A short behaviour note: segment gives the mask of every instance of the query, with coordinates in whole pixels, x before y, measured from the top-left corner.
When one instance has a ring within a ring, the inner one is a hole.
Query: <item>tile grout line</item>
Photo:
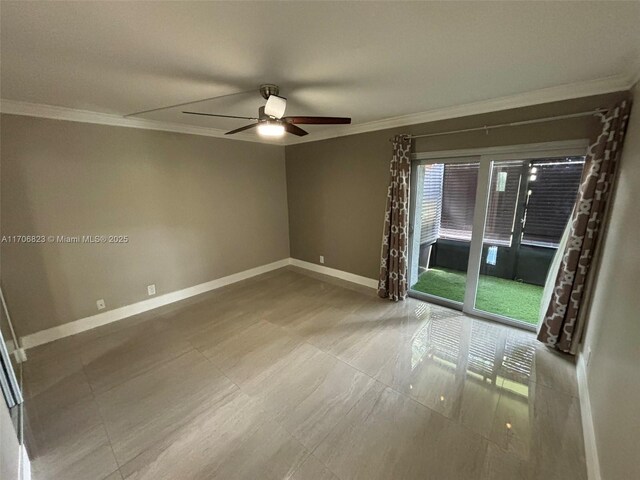
[[[124,384],[141,376],[149,373],[156,369],[161,367],[170,362],[174,361],[191,352],[195,350],[190,344],[190,348],[179,354],[171,358],[164,359],[144,370],[139,372],[134,375],[119,382],[114,384],[106,390],[98,392],[94,392],[96,397],[96,398],[105,394]],[[87,376],[87,380],[93,393],[93,387]],[[83,363],[83,371],[85,366]]]
[[[381,380],[359,369],[359,368],[340,358],[332,352],[323,350],[319,347],[315,347],[321,351],[347,366],[354,369],[370,378],[375,382],[380,384],[397,394],[415,403],[446,420],[446,421],[455,423],[468,432],[494,444],[498,447],[501,448],[496,442],[482,434],[474,431],[462,424],[450,418],[418,400],[412,396],[401,391]],[[495,419],[498,405],[496,405],[492,419]],[[347,413],[351,411],[359,401],[359,399],[349,410]],[[328,434],[321,440],[323,441],[330,435]],[[318,443],[312,452],[312,454],[319,445]],[[503,395],[500,391],[499,396]]]
[[[121,477],[122,477],[120,470],[121,465],[115,453],[112,440],[105,422],[103,414],[99,404],[97,400],[96,394],[92,385],[86,372],[84,363],[80,354],[80,362],[84,377],[90,389],[94,404],[100,418],[102,428],[107,438],[109,445],[110,450],[112,454],[114,460],[117,466],[116,470],[110,473],[105,478],[117,471],[119,472]]]
[[[566,397],[577,399],[579,400],[580,399],[578,391],[575,395],[562,390],[557,388],[558,387],[551,386],[544,383],[533,380],[530,380],[529,383],[530,384],[541,386],[544,388],[551,390],[558,394],[560,394]]]
[[[279,421],[270,414],[260,407],[260,411],[277,424],[295,440],[308,453],[298,467],[289,478],[292,478],[302,466],[305,461],[311,456],[320,462],[323,466],[340,480],[344,480],[317,458],[313,453],[320,445],[333,431],[339,424],[353,409],[359,403],[366,393],[366,390],[360,397],[340,418],[335,424],[311,450],[299,441],[300,440]],[[312,344],[311,344],[301,337],[301,345],[305,344],[333,358],[339,362],[359,372],[369,378],[375,383],[382,383],[359,369],[355,368],[331,354]],[[210,359],[196,347],[193,347],[198,351],[216,368],[220,370],[224,376],[230,380],[242,392],[250,398],[256,398],[251,394],[234,382]],[[268,320],[260,319],[263,321],[284,331],[285,334],[291,336],[289,330]],[[270,375],[271,376],[275,375],[283,370],[287,366],[285,364]],[[237,334],[240,335],[242,331]]]
[[[102,426],[106,434],[112,454],[118,468],[109,474],[113,473],[117,470],[124,479],[121,468],[143,453],[153,446],[151,446],[144,450],[134,457],[121,464],[120,461],[116,455],[113,447],[113,443],[105,422],[104,417],[97,401],[97,396],[102,395],[127,382],[135,379],[156,369],[161,367],[167,363],[174,361],[183,356],[194,351],[201,355],[206,362],[212,364],[224,377],[228,379],[219,368],[209,361],[209,359],[195,348],[191,346],[191,348],[179,355],[171,359],[166,360],[132,377],[125,380],[103,392],[96,394],[89,380],[85,370],[85,365],[82,363],[83,374],[85,375],[87,383],[91,391],[93,399],[96,404],[96,408],[101,419]],[[172,432],[176,431],[182,427],[178,426]],[[231,382],[239,388],[236,384],[229,379]]]
[[[346,361],[341,359],[331,351],[326,351],[318,347],[317,348],[338,361],[366,375],[387,388],[405,398],[421,406],[438,415],[446,420],[457,424],[469,433],[478,437],[494,445],[506,454],[514,458],[519,458],[512,453],[506,450],[493,439],[481,433],[475,432],[468,427],[450,418],[418,400],[410,395],[398,390],[392,386],[372,376]],[[569,398],[576,398],[575,396],[541,383],[529,380],[528,385],[535,384],[539,384],[546,388]],[[497,414],[499,402],[504,392],[500,391],[497,393],[500,395],[492,416],[492,420],[495,420]],[[312,452],[312,454],[319,445],[319,443]],[[322,439],[323,442],[329,434]],[[354,404],[349,411],[356,405]],[[331,470],[325,465],[327,469]]]
[[[415,398],[374,377],[359,368],[340,358],[332,352],[310,343],[305,340],[302,341],[315,348],[338,361],[339,362],[357,371],[373,380],[375,382],[380,384],[401,396],[419,405],[440,416],[448,421],[456,423],[445,415],[424,404]],[[475,435],[485,438],[484,435],[478,433],[471,430],[467,427],[461,424],[459,425]],[[286,327],[281,327],[267,320],[267,322],[286,330]],[[354,407],[352,406],[349,411]]]
[[[334,471],[323,461],[313,454],[322,443],[327,439],[334,429],[338,428],[339,424],[343,419],[347,417],[350,412],[362,401],[367,392],[365,392],[358,401],[354,403],[354,404],[340,420],[325,436],[322,441],[318,443],[311,453],[325,468],[340,480],[346,480]],[[384,387],[377,396],[375,401],[365,420],[368,419],[372,412],[372,411],[378,403],[384,391]],[[385,385],[381,382],[376,381],[378,380],[373,379],[374,383],[371,388],[375,385],[375,383],[379,383],[383,386]]]
[[[124,479],[121,468],[123,467],[136,459],[158,444],[161,440],[158,440],[151,443],[148,447],[141,451],[133,457],[127,460],[124,464],[120,465],[117,459],[116,460],[119,466],[118,470]],[[196,349],[197,348],[193,348],[176,358],[179,358],[193,351],[197,352],[203,358],[204,362],[209,364],[218,370],[221,376],[226,378],[234,385],[239,389],[241,388],[235,384],[235,382],[231,381],[228,377],[203,354]],[[169,430],[166,435],[168,436],[182,429],[186,425],[179,425]]]
[[[313,454],[317,449],[333,432],[339,425],[360,402],[364,397],[369,389],[378,383],[386,388],[390,388],[385,383],[381,382],[367,373],[341,359],[331,352],[313,344],[304,339],[303,338],[302,342],[314,348],[348,367],[353,369],[369,378],[374,382],[371,387],[363,393],[357,401],[341,416],[339,420],[323,437],[320,441],[318,441],[314,448],[310,450],[309,456],[312,456],[326,468],[331,473],[340,480],[345,480],[335,472],[315,455]],[[288,334],[289,329],[282,327],[266,319],[266,322],[283,329]],[[383,389],[378,397],[380,397],[384,389]],[[409,397],[405,397],[411,400]]]
[[[258,405],[260,412],[284,430],[295,442],[299,444],[306,453],[298,466],[287,479],[293,478],[306,460],[311,454],[310,450],[283,425],[268,412],[263,409],[261,405]],[[235,382],[217,365],[206,355],[194,346],[193,348],[201,354],[204,359],[221,373],[221,375],[228,379],[238,390],[248,397],[255,400],[255,396],[248,392]]]

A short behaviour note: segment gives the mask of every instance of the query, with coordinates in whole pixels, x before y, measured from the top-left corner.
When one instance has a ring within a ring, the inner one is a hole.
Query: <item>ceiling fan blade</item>
[[[289,116],[281,119],[292,124],[351,124],[351,118],[345,117],[331,117],[309,116]]]
[[[256,124],[252,124],[245,126],[241,127],[225,133],[225,135],[229,135],[237,133],[254,128],[258,126],[260,124],[258,123],[254,123]]]
[[[181,113],[186,114],[215,117],[228,118],[242,119],[251,120],[258,120],[258,118],[254,117],[234,116],[230,115],[212,114],[198,112],[184,111]]]
[[[297,126],[291,123],[283,122],[282,123],[284,127],[286,132],[299,136],[303,136],[308,134],[308,132]]]

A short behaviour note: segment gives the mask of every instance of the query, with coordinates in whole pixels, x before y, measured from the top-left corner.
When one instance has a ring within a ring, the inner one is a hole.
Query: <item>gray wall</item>
[[[284,151],[278,146],[181,134],[7,115],[1,117],[1,231],[2,235],[129,235],[129,243],[104,245],[68,244],[1,244],[2,282],[18,333],[22,336],[97,313],[96,300],[104,297],[108,310],[147,299],[146,285],[155,283],[159,295],[289,257],[289,250]]]
[[[380,248],[391,152],[389,138],[398,133],[417,134],[466,128],[583,111],[607,105],[622,94],[609,94],[461,118],[287,146],[286,155],[291,257],[319,264],[319,256],[324,254],[326,266],[371,278],[378,277]],[[415,151],[434,151],[589,138],[598,130],[598,120],[594,118],[578,118],[496,130],[489,133],[478,132],[419,139],[415,143]]]
[[[583,352],[592,352],[587,371],[588,387],[601,470],[603,480],[627,480],[640,477],[640,444],[638,436],[640,432],[640,294],[640,223],[637,218],[640,211],[640,83],[634,89],[635,104],[628,130],[620,167],[619,176],[608,229],[604,241],[599,272],[592,300]]]

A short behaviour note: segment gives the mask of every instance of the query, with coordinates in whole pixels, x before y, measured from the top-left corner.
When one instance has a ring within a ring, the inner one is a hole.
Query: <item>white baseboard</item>
[[[101,326],[178,301],[213,290],[289,265],[291,260],[289,257],[281,260],[197,285],[122,307],[80,319],[31,334],[21,338],[22,349],[28,349]]]
[[[20,455],[19,480],[31,480],[32,476],[31,473],[31,469],[30,460],[26,449],[24,445],[20,445]]]
[[[319,273],[334,277],[370,288],[377,289],[379,281],[362,276],[316,264],[292,258],[290,260],[290,265],[298,267]]]
[[[586,361],[584,354],[578,354],[576,370],[579,393],[580,404],[582,425],[585,447],[585,454],[588,478],[590,480],[601,480],[599,461],[591,407],[587,380]]]
[[[228,285],[280,268],[291,265],[344,280],[356,284],[377,290],[377,280],[316,264],[292,258],[287,258],[269,264],[257,267],[224,277],[180,290],[122,307],[73,321],[28,335],[21,338],[22,348],[16,351],[23,351],[28,349],[130,317],[144,312]]]

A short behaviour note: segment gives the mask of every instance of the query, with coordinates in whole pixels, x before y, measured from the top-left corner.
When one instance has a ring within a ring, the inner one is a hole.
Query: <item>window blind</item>
[[[552,246],[558,245],[571,214],[575,203],[584,165],[584,157],[569,157],[560,159],[544,159],[533,161],[531,165],[528,189],[528,197],[523,229],[522,243],[533,245]]]
[[[523,161],[510,161],[508,162],[493,163],[492,175],[484,238],[485,242],[503,245],[511,245],[512,235],[517,207],[523,165]]]
[[[501,245],[511,245],[515,222],[523,221],[522,244],[556,247],[559,242],[574,205],[584,165],[584,157],[543,158],[531,161],[527,170],[525,160],[495,163],[493,168],[484,237],[486,242]],[[421,244],[434,243],[439,238],[470,241],[471,237],[479,166],[478,162],[461,164],[437,164],[425,166],[422,197]],[[523,218],[515,218],[519,205],[526,201]],[[519,193],[522,182],[528,182],[528,193],[519,198]]]
[[[432,244],[436,242],[440,233],[443,187],[443,182],[444,164],[424,165],[424,175],[422,196],[421,203],[421,223],[420,244]]]
[[[478,177],[479,163],[468,163],[466,164],[448,164],[444,166],[443,185],[442,214],[440,232],[440,237],[445,238],[470,241],[472,228],[477,182]]]

